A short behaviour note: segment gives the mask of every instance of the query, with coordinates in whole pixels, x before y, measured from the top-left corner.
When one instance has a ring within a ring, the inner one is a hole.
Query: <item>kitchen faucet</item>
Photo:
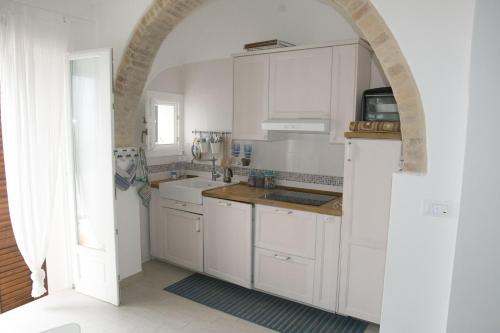
[[[217,179],[218,178],[222,176],[217,172],[215,164],[216,159],[214,156],[211,160],[212,164],[211,172],[212,176],[212,181],[216,181]]]

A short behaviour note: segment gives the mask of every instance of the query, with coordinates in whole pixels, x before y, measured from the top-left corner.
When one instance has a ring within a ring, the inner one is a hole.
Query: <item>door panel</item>
[[[200,215],[162,207],[163,231],[163,256],[166,260],[195,271],[203,272],[203,217]]]
[[[255,271],[255,288],[292,299],[311,304],[313,303],[314,267],[314,261],[309,259],[301,258],[278,252],[255,248],[255,263],[254,267]]]
[[[74,178],[76,222],[74,229],[73,255],[75,289],[80,292],[116,305],[119,304],[118,269],[117,264],[116,231],[114,187],[114,145],[112,97],[112,55],[110,49],[74,53],[69,56],[70,84],[72,119]]]
[[[266,249],[273,250],[313,259],[315,255],[316,223],[316,214],[293,210],[278,208],[269,206],[257,205],[256,208],[255,246]]]
[[[332,56],[332,47],[322,48],[285,52],[279,52],[270,55],[269,113],[271,119],[290,118],[318,118],[329,119],[331,106]]]
[[[346,153],[344,165],[344,181],[343,204],[344,215],[342,220],[341,239],[341,269],[339,295],[339,312],[343,314],[353,316],[376,323],[380,322],[385,264],[391,193],[392,175],[399,170],[401,153],[401,142],[394,140],[380,140],[354,139],[346,141]]]
[[[249,288],[251,287],[252,260],[252,205],[239,203],[223,200],[214,199],[204,197],[204,219],[205,224],[204,237],[204,270],[206,273],[230,282]]]
[[[233,131],[233,138],[243,140],[267,140],[267,131],[262,130],[261,123],[268,119],[269,73],[269,55],[257,55],[251,56],[238,57],[234,59],[234,108]]]

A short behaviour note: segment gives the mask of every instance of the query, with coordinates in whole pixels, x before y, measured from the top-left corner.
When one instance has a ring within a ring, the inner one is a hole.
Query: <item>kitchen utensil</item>
[[[223,182],[228,183],[232,182],[231,181],[233,176],[233,172],[231,168],[225,167],[227,168],[224,168],[223,178]]]

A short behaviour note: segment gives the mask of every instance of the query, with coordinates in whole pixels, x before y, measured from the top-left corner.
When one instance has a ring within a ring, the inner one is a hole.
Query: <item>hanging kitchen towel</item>
[[[145,152],[141,146],[139,149],[139,156],[137,168],[140,174],[138,180],[144,184],[138,188],[137,192],[142,201],[142,202],[145,207],[149,207],[149,205],[151,198],[151,191],[150,184],[148,176],[147,162]]]

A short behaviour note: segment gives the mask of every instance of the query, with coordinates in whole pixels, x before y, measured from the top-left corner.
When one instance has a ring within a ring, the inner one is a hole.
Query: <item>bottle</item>
[[[249,175],[248,178],[248,186],[251,187],[256,187],[256,174],[254,170],[251,170]]]

